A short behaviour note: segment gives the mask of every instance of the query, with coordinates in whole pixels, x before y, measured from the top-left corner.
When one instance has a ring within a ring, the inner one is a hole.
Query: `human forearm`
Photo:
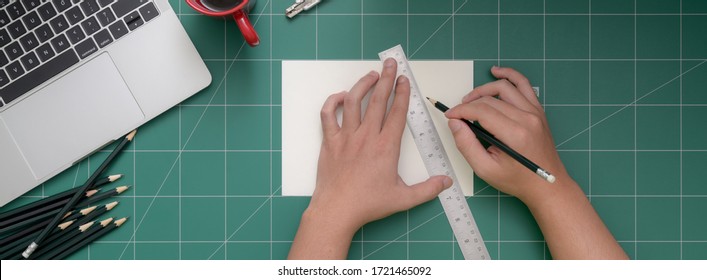
[[[579,186],[568,176],[555,183],[537,187],[548,188],[531,197],[522,198],[524,202],[528,207],[536,220],[546,240],[551,253],[554,259],[627,259],[627,256],[595,211]]]
[[[345,224],[315,209],[309,208],[303,213],[299,228],[296,235],[289,253],[288,259],[345,259],[348,253],[349,247],[354,234],[357,229],[351,228]]]

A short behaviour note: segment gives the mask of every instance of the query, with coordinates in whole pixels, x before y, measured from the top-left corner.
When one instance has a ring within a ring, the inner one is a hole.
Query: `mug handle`
[[[234,19],[237,25],[244,37],[246,41],[249,45],[253,47],[257,46],[260,42],[259,37],[249,19],[246,13],[242,9],[237,11],[233,15]]]

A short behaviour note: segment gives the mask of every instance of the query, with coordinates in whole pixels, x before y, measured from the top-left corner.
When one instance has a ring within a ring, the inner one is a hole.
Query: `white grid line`
[[[679,84],[679,105],[680,103],[679,112],[680,110],[679,119],[679,147],[680,151],[679,156],[679,192],[680,196],[679,201],[680,206],[679,211],[680,218],[679,222],[680,242],[680,259],[683,259],[683,246],[684,248],[683,239],[683,105],[683,77],[680,75]],[[683,70],[683,0],[680,0],[680,8],[679,25],[680,29],[679,34],[680,38],[679,47],[679,56],[680,54],[679,69],[681,74]]]
[[[634,166],[633,165],[634,184],[633,188],[634,192],[634,241],[633,245],[634,258],[638,258],[638,253],[636,240],[638,235],[638,226],[637,224],[638,220],[637,215],[638,217],[637,197],[635,196],[637,193],[637,152],[634,151],[637,149],[637,108],[634,106],[637,102],[637,61],[635,60],[638,56],[637,55],[637,32],[638,28],[637,21],[637,1],[634,1],[634,75],[633,94],[634,104],[633,108],[634,112],[634,125],[633,129],[634,135],[634,150],[633,154]]]

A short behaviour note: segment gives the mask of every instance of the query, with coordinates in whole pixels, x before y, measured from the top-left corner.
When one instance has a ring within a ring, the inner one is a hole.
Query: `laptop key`
[[[151,2],[146,5],[140,8],[139,10],[145,22],[149,21],[157,16],[158,16],[159,13],[155,5]]]
[[[5,68],[7,71],[11,79],[16,79],[23,74],[24,74],[24,70],[20,64],[19,60],[10,64]],[[8,102],[10,101],[5,101]]]
[[[38,9],[39,14],[41,17],[43,21],[47,21],[56,15],[57,13],[55,9],[52,5],[51,3],[47,3],[43,5]]]
[[[36,37],[33,33],[28,33],[27,35],[23,36],[20,40],[20,42],[26,52],[28,52],[35,48],[39,45],[38,41]]]
[[[82,2],[81,1],[80,6],[86,16],[90,16],[99,11],[100,8],[96,0],[86,0]]]
[[[9,5],[6,9],[10,16],[13,20],[16,19],[25,14],[25,10],[24,9],[21,5],[19,1],[15,1],[15,2]]]
[[[27,31],[23,25],[21,21],[18,21],[14,22],[8,26],[8,30],[14,39],[16,39],[25,34]]]
[[[22,20],[25,24],[28,30],[32,30],[38,26],[42,23],[36,11],[32,11],[26,15],[22,17]]]
[[[140,15],[137,11],[131,13],[124,18],[124,20],[128,27],[131,31],[141,26],[144,22]]]
[[[52,38],[54,35],[49,25],[45,23],[45,24],[41,26],[35,30],[35,33],[40,42],[43,43]]]
[[[136,9],[140,6],[148,2],[148,0],[117,0],[115,4],[112,5],[113,11],[114,9],[115,14],[118,18],[122,18],[123,16]]]
[[[93,16],[88,19],[83,21],[81,24],[87,36],[88,35],[89,36],[100,30],[100,26],[98,22],[95,17],[94,18]]]
[[[74,51],[68,51],[41,65],[21,78],[14,81],[4,88],[0,89],[0,96],[6,104],[10,102],[39,85],[43,83],[80,61]]]
[[[0,49],[0,67],[2,67],[6,65],[9,61],[3,50]]]
[[[37,48],[36,52],[39,58],[42,62],[45,62],[52,58],[55,54],[50,44],[51,43],[47,43]]]
[[[105,7],[109,5],[113,2],[115,1],[113,0],[98,0],[98,4],[99,3],[101,7]]]
[[[0,87],[2,87],[8,84],[9,82],[9,78],[6,74],[1,68],[0,70]],[[3,106],[3,102],[0,102],[0,107],[2,107]]]
[[[108,30],[107,29],[103,29],[94,36],[94,38],[100,48],[103,48],[113,42],[113,40]]]
[[[77,25],[67,31],[66,34],[68,36],[69,40],[72,44],[76,44],[82,40],[86,37],[80,26]]]
[[[69,27],[69,25],[65,17],[65,16],[60,14],[60,15],[50,21],[50,25],[51,25],[55,33],[57,34],[61,33]]]
[[[5,49],[10,61],[17,59],[19,57],[24,54],[24,53],[20,45],[17,41],[15,41],[8,45]]]
[[[116,20],[116,18],[111,9],[107,8],[97,13],[97,15],[96,15],[98,19],[102,26],[106,26]]]
[[[73,4],[69,1],[71,0],[54,0],[52,1],[55,7],[57,8],[58,12],[62,12],[69,8]]]
[[[9,16],[5,10],[3,9],[4,10],[0,10],[0,27],[4,27],[6,25],[10,22],[10,20]]]
[[[98,50],[98,48],[92,38],[89,37],[88,39],[80,43],[75,46],[75,49],[81,59],[84,59],[94,53]]]
[[[7,57],[4,52],[0,48],[0,67],[2,67],[6,65],[9,61]]]
[[[68,20],[71,25],[77,24],[79,22],[84,19],[84,16],[79,7],[80,6],[74,6],[73,8],[69,9],[66,13]]]
[[[21,61],[24,68],[28,71],[29,71],[33,69],[39,65],[39,61],[37,57],[34,52],[29,52],[19,60]]]
[[[6,29],[0,29],[0,48],[3,47],[8,44],[11,40],[10,36],[7,31]]]
[[[122,22],[124,21],[117,21],[108,28],[115,39],[116,40],[128,33],[128,31],[127,26]]]
[[[60,53],[67,49],[70,45],[65,35],[61,34],[55,38],[51,40],[51,45],[53,46],[57,53]]]
[[[27,10],[31,10],[38,7],[40,4],[40,0],[22,0],[22,2]]]

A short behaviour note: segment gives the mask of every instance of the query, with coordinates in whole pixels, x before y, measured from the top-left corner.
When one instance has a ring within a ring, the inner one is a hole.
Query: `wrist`
[[[574,200],[585,196],[579,185],[568,175],[564,174],[564,175],[557,176],[557,180],[553,183],[543,182],[529,186],[533,190],[527,192],[520,196],[517,197],[531,209],[541,208],[545,205],[550,205],[550,208],[557,201],[569,201]]]
[[[352,239],[354,234],[361,226],[356,223],[354,223],[345,217],[338,215],[337,211],[325,208],[318,207],[311,205],[303,212],[302,217],[301,224],[310,226],[313,228],[318,228],[324,230],[329,234],[348,239]]]

